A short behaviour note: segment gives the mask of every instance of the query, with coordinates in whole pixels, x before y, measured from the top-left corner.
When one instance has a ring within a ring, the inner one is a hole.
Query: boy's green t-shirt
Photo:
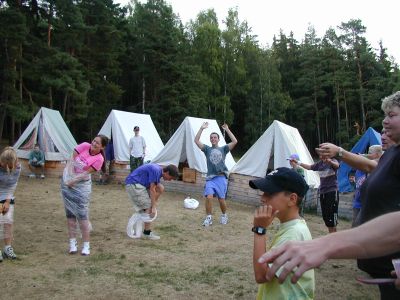
[[[315,283],[314,270],[312,269],[304,273],[296,284],[292,284],[290,275],[287,277],[284,283],[280,284],[277,278],[274,278],[271,282],[267,282],[259,285],[257,300],[266,299],[291,299],[295,300],[306,299],[314,299]],[[281,224],[271,243],[271,249],[283,244],[288,241],[292,241],[297,240],[297,241],[310,240],[312,239],[311,234],[304,219],[296,219]],[[280,274],[280,269],[276,274]]]

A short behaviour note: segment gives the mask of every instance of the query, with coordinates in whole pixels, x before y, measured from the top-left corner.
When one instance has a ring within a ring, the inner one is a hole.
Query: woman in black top
[[[385,117],[383,121],[383,126],[387,134],[396,144],[387,150],[381,158],[378,163],[347,151],[335,145],[328,143],[321,144],[318,150],[319,154],[328,157],[337,156],[353,167],[360,170],[371,173],[364,183],[361,189],[361,198],[362,206],[360,219],[361,224],[381,215],[396,211],[400,211],[400,90],[392,95],[387,97],[382,100],[382,109],[385,113]],[[370,259],[358,259],[358,267],[375,278],[386,278],[391,276],[390,273],[393,268],[391,260],[394,258],[400,258],[400,252],[398,252],[387,256]],[[379,285],[381,295],[381,299],[400,299],[400,290],[396,290],[393,284]]]

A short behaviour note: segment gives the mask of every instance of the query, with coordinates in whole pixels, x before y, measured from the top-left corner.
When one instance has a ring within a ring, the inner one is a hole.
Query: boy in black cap
[[[266,247],[267,237],[267,228],[276,216],[280,221],[280,228],[273,238],[270,249],[274,248],[290,240],[311,240],[312,238],[305,221],[300,217],[299,212],[302,200],[308,189],[308,186],[303,177],[294,171],[288,168],[282,167],[271,172],[264,178],[249,181],[250,188],[258,189],[264,192],[260,200],[262,205],[256,209],[253,222],[255,226],[251,229],[254,233],[253,265],[256,282],[260,284],[258,292],[257,299],[313,299],[315,287],[314,276],[314,270],[309,270],[296,284],[292,284],[288,279],[283,284],[279,284],[277,276],[267,283],[266,276],[269,266],[265,264],[258,263],[258,259],[267,251]],[[277,275],[282,271],[278,270]]]

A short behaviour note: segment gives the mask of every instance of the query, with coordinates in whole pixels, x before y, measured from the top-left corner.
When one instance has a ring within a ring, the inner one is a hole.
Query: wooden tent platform
[[[51,177],[60,178],[66,165],[66,161],[46,161],[45,164],[45,176],[47,177]],[[28,159],[18,158],[20,159],[18,159],[21,164],[22,168],[21,175],[24,176],[30,176],[28,175],[32,173],[31,172],[29,168]],[[37,168],[36,175],[40,176],[41,172],[40,168]]]

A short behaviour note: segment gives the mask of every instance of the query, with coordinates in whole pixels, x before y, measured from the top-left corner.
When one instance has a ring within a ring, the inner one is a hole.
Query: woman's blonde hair
[[[395,106],[396,106],[400,107],[400,91],[398,91],[393,94],[383,99],[382,98],[382,102],[381,109],[385,112],[389,111],[391,109]]]
[[[4,166],[7,170],[7,172],[11,172],[12,171],[16,168],[17,160],[18,160],[17,155],[15,151],[12,147],[8,146],[4,148],[0,155],[0,164]]]

